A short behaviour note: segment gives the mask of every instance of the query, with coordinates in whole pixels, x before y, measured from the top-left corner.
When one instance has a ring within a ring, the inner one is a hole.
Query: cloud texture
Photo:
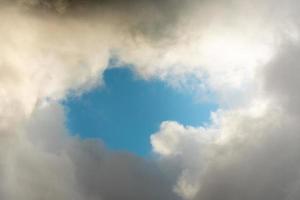
[[[256,0],[249,2],[233,0],[206,1],[198,0],[98,0],[16,0],[12,1],[0,0],[0,17],[0,198],[4,200],[92,199],[113,200],[122,199],[169,200],[183,199],[202,200],[230,200],[234,199],[257,200],[290,200],[299,199],[299,126],[300,110],[298,89],[299,85],[299,3],[294,0],[281,1],[273,0]],[[64,126],[64,111],[59,102],[71,95],[78,95],[102,83],[101,76],[112,57],[118,58],[117,66],[128,64],[144,79],[159,78],[176,87],[190,87],[203,97],[212,92],[221,109],[212,115],[212,123],[202,127],[185,127],[175,122],[162,122],[160,129],[150,137],[157,158],[146,160],[127,153],[110,151],[98,140],[83,140],[69,133]],[[188,78],[192,76],[202,81],[191,84]]]
[[[52,105],[44,108],[37,112],[33,113],[32,118],[24,125],[24,129],[21,129],[19,134],[6,136],[6,141],[12,142],[13,144],[6,142],[7,146],[1,146],[3,155],[1,157],[1,199],[92,199],[178,199],[170,190],[171,183],[167,176],[161,173],[158,165],[151,161],[146,161],[128,153],[116,152],[111,152],[105,149],[101,141],[95,140],[82,140],[75,136],[70,136],[64,126],[64,113],[63,108],[59,105]]]

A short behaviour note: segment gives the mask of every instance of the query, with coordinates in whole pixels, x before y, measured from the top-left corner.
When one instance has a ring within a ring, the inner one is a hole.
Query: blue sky
[[[205,102],[198,102],[191,91],[174,89],[164,82],[157,80],[144,80],[140,79],[128,68],[111,68],[105,71],[104,76],[105,85],[94,89],[79,97],[69,98],[64,104],[67,109],[67,126],[72,133],[80,135],[83,138],[101,138],[109,148],[116,150],[126,150],[142,156],[148,155],[151,151],[151,147],[149,139],[150,135],[159,129],[159,126],[162,121],[169,120],[177,121],[185,125],[191,125],[195,126],[200,125],[209,121],[210,112],[216,109],[216,104]]]

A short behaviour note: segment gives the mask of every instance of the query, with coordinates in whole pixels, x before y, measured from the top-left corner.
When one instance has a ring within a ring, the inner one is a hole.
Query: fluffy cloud
[[[256,68],[267,61],[273,53],[275,36],[282,34],[282,27],[278,27],[282,20],[270,18],[266,26],[263,22],[268,18],[268,9],[264,8],[264,3],[257,3],[256,10],[253,14],[251,4],[234,2],[232,6],[226,1],[217,2],[168,0],[164,1],[53,1],[30,0],[9,1],[1,0],[1,6],[1,90],[1,104],[5,105],[14,102],[24,107],[25,114],[30,113],[38,102],[45,98],[58,99],[64,98],[70,91],[81,92],[92,87],[107,65],[111,56],[117,56],[122,64],[133,64],[135,70],[146,78],[155,76],[173,82],[177,82],[192,74],[206,83],[202,87],[203,91],[213,90],[225,99],[238,92],[243,93],[246,88],[250,88],[254,78]],[[249,12],[250,17],[243,14]]]
[[[199,186],[198,185],[202,169],[204,166],[202,162],[205,160],[205,156],[207,147],[213,140],[215,136],[216,130],[212,129],[206,129],[202,127],[198,128],[190,127],[185,127],[181,125],[176,122],[167,121],[162,123],[159,132],[158,132],[151,136],[151,141],[153,148],[154,152],[155,152],[163,157],[163,162],[174,162],[179,167],[179,171],[183,171],[179,174],[177,184],[174,189],[178,193],[185,198],[190,198],[194,196]]]
[[[107,200],[120,199],[168,199],[172,200],[177,199],[171,188],[172,183],[155,162],[151,161],[146,161],[128,153],[116,152],[108,151],[100,141],[96,140],[83,140],[75,136],[71,136],[65,128],[64,123],[64,110],[60,105],[52,104],[39,109],[34,112],[30,120],[13,133],[1,132],[1,153],[0,172],[1,176],[0,195],[1,199],[24,199],[28,200],[47,199],[56,199],[60,200],[71,199],[103,199]]]
[[[299,3],[294,0],[281,1],[269,0],[247,2],[222,0],[218,1],[140,0],[127,1],[115,0],[92,1],[54,0],[17,0],[13,1],[1,0],[0,17],[0,120],[0,197],[5,200],[16,199],[153,199],[178,199],[173,190],[183,198],[207,200],[230,199],[299,199],[299,148],[298,142],[299,118],[298,71],[299,35],[298,18]],[[64,126],[64,112],[58,102],[70,95],[78,95],[101,83],[101,75],[112,57],[117,57],[120,65],[130,64],[137,73],[145,79],[156,77],[175,85],[188,83],[188,87],[194,87],[202,92],[213,92],[222,109],[214,114],[211,125],[200,127],[185,127],[176,122],[163,122],[159,131],[151,136],[154,152],[160,156],[157,160],[147,161],[127,153],[117,153],[107,150],[101,142],[96,140],[83,140],[68,133]],[[201,80],[202,86],[190,85],[187,79],[191,76]]]
[[[299,167],[300,162],[298,154],[299,150],[299,102],[296,90],[300,83],[297,77],[299,59],[298,53],[300,47],[296,41],[288,41],[269,64],[261,70],[257,77],[261,90],[256,96],[257,100],[263,97],[264,101],[249,104],[248,107],[243,107],[220,111],[214,114],[211,126],[198,128],[192,127],[185,127],[176,123],[164,122],[160,130],[152,136],[152,142],[154,149],[166,163],[175,159],[181,163],[181,174],[174,189],[185,198],[198,200],[213,199],[220,199],[224,200],[231,199],[283,199],[287,200],[299,198]],[[211,139],[207,140],[208,135]]]

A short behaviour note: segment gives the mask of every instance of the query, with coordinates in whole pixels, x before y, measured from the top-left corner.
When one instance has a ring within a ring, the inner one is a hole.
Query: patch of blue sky
[[[79,97],[73,97],[68,99],[63,103],[67,110],[67,126],[73,134],[77,134],[83,138],[100,138],[110,148],[116,150],[125,150],[142,156],[146,156],[151,152],[150,135],[158,130],[161,122],[168,120],[173,120],[185,125],[199,126],[209,122],[210,118],[210,112],[217,109],[217,104],[205,101],[198,101],[194,93],[188,90],[177,89],[159,80],[143,80],[139,78],[128,68],[110,68],[104,72],[104,79],[105,85],[94,89],[86,93]]]

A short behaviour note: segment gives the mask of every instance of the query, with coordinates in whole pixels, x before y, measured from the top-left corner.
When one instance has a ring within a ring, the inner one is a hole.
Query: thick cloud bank
[[[158,153],[165,162],[179,162],[182,170],[174,189],[185,198],[199,200],[211,199],[216,200],[243,199],[249,200],[278,199],[292,200],[300,198],[299,187],[299,167],[300,163],[299,154],[299,122],[300,118],[299,111],[299,101],[298,88],[300,84],[298,76],[299,66],[299,41],[293,37],[282,45],[272,60],[257,72],[258,89],[253,95],[246,106],[233,109],[221,110],[212,114],[212,124],[209,126],[196,128],[192,127],[185,127],[175,122],[163,122],[160,130],[151,137],[154,151]]]
[[[257,200],[292,200],[300,198],[300,186],[299,132],[300,109],[298,89],[300,83],[299,74],[299,5],[298,1],[256,0],[252,1],[224,0],[203,1],[198,0],[49,0],[0,0],[0,198],[4,200],[92,199],[113,200],[122,199],[169,200],[183,199],[200,200],[230,200],[234,199]],[[150,137],[156,157],[151,160],[139,158],[129,153],[109,151],[99,140],[83,140],[67,131],[64,124],[64,111],[59,102],[71,95],[78,95],[102,83],[101,75],[108,66],[111,58],[117,58],[117,66],[128,64],[143,78],[160,78],[175,87],[192,88],[201,99],[218,101],[220,110],[212,114],[212,123],[201,127],[185,127],[176,122],[162,122],[160,129]],[[201,81],[190,81],[190,76]]]
[[[146,161],[136,157],[128,153],[117,153],[107,151],[102,143],[96,140],[81,140],[75,136],[71,136],[64,127],[64,113],[62,107],[58,105],[47,106],[34,113],[28,122],[18,129],[17,133],[2,133],[1,138],[1,186],[0,199],[55,199],[59,200],[72,199],[162,199],[178,199],[171,191],[171,182],[168,177],[164,175],[158,165],[151,161]]]

